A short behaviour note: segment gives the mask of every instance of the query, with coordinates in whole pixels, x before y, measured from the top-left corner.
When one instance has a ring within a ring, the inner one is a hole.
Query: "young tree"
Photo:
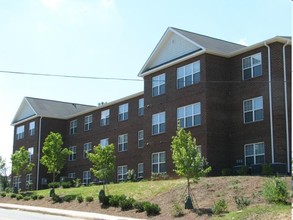
[[[179,127],[177,130],[176,135],[172,137],[171,149],[172,151],[172,157],[175,168],[174,171],[180,176],[186,177],[187,181],[187,195],[188,193],[187,199],[190,198],[190,180],[193,179],[197,181],[203,176],[207,175],[211,171],[211,167],[207,166],[207,162],[205,158],[201,155],[195,139],[193,139],[190,132],[186,132],[184,129]]]
[[[12,173],[13,173],[18,176],[23,174],[26,173],[31,172],[34,166],[34,163],[30,162],[28,149],[27,151],[23,145],[19,150],[15,151],[15,153],[11,155],[12,167]]]
[[[40,161],[43,165],[47,167],[48,171],[46,172],[51,173],[52,173],[53,177],[53,182],[55,182],[55,179],[58,174],[60,174],[62,168],[64,167],[66,160],[71,152],[69,149],[62,147],[63,143],[61,134],[59,133],[50,132],[50,134],[46,137],[42,150],[43,155]]]
[[[103,180],[103,188],[105,188],[105,182],[110,179],[114,175],[115,169],[116,156],[114,154],[114,150],[115,148],[113,144],[110,144],[110,145],[103,147],[100,145],[94,147],[93,153],[88,153],[87,155],[89,160],[93,163],[93,167],[90,169],[96,178]]]
[[[8,186],[8,184],[6,170],[6,163],[5,159],[3,159],[0,155],[0,191],[1,189],[1,185],[3,190],[4,189]]]

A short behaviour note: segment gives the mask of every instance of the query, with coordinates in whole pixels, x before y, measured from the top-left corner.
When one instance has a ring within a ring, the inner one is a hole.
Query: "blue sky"
[[[138,79],[137,75],[151,53],[168,27],[175,27],[237,43],[249,45],[280,35],[291,36],[292,0],[248,0],[244,1],[228,0],[219,1],[215,0],[150,0],[146,1],[126,0],[19,0],[17,1],[0,1],[0,25],[1,29],[0,40],[0,71],[17,71],[50,74],[73,75]],[[0,118],[1,125],[0,140],[0,156],[9,159],[12,152],[13,138],[13,128],[10,124],[22,100],[26,96],[95,105],[103,101],[109,102],[143,90],[143,82],[135,81],[101,80],[77,79],[20,75],[0,73],[0,96],[2,103]]]

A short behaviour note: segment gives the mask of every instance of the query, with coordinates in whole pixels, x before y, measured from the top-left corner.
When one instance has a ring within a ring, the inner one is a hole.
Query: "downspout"
[[[287,169],[288,175],[290,172],[290,161],[289,140],[289,126],[288,113],[288,109],[287,92],[287,87],[286,70],[286,61],[285,48],[289,43],[289,41],[287,41],[286,44],[283,45],[283,69],[284,85],[284,89],[285,113],[286,131],[286,140],[287,158]]]
[[[272,164],[275,163],[274,152],[274,139],[273,124],[273,120],[272,103],[272,90],[271,73],[271,55],[270,48],[265,41],[264,45],[268,48],[268,68],[269,86],[269,101],[270,119],[270,127],[271,145],[271,156]]]
[[[39,178],[40,162],[40,158],[41,142],[41,137],[42,121],[42,117],[41,115],[39,122],[39,126],[38,133],[39,131],[38,144],[38,153],[37,168],[37,179],[36,190],[40,189],[39,188]]]

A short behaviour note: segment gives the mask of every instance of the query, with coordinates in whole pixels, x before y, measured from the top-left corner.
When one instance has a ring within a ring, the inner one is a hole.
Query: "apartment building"
[[[38,163],[42,155],[41,150],[45,138],[51,131],[61,133],[65,146],[74,152],[69,157],[61,175],[73,178],[81,178],[85,185],[97,179],[89,172],[91,165],[84,152],[90,152],[97,143],[104,146],[110,143],[115,144],[116,164],[116,181],[126,180],[128,170],[134,169],[139,178],[150,178],[151,174],[166,172],[171,176],[175,176],[170,148],[172,136],[176,134],[177,123],[192,133],[201,149],[202,155],[206,157],[213,170],[214,175],[219,174],[223,168],[231,168],[240,165],[246,165],[253,168],[260,164],[266,163],[279,168],[279,172],[290,173],[291,159],[291,37],[277,36],[250,46],[245,46],[171,27],[166,31],[137,76],[144,78],[144,91],[100,106],[92,106],[25,97],[12,121],[15,131],[13,151],[24,145],[30,152],[32,160],[36,165],[31,173],[24,176],[13,176],[13,186],[24,188],[31,182],[36,189],[45,188],[51,180],[43,166]]]

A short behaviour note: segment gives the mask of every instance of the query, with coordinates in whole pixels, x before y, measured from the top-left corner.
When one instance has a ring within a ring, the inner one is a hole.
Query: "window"
[[[187,128],[200,125],[201,123],[201,103],[199,102],[193,104],[181,107],[177,109],[177,119],[180,123],[180,127],[185,128]]]
[[[144,132],[145,131],[141,130],[139,131],[138,132],[138,148],[143,148],[144,146]]]
[[[262,75],[262,62],[261,53],[258,53],[253,55],[242,59],[242,66],[243,80],[247,80],[248,79],[257,77]]]
[[[83,158],[87,158],[87,153],[90,153],[92,150],[92,143],[90,142],[86,143],[84,145],[83,155]]]
[[[163,112],[156,114],[152,115],[152,134],[154,135],[162,133],[166,132],[165,131],[165,112]]]
[[[138,164],[137,175],[138,178],[143,178],[144,170],[144,164],[143,163],[140,163]]]
[[[247,144],[244,146],[245,156],[245,164],[248,166],[250,166],[254,164],[260,164],[264,163],[265,159],[264,154],[264,143],[262,142],[259,143]]]
[[[166,172],[166,165],[165,152],[159,152],[157,153],[153,153],[152,156],[152,172],[155,173],[159,173]]]
[[[101,112],[100,126],[110,125],[109,124],[110,110],[108,109]]]
[[[103,138],[105,139],[101,139],[100,142],[101,147],[105,147],[109,145],[109,138]]]
[[[263,109],[263,98],[262,96],[251,99],[247,100],[246,99],[243,103],[244,121],[244,123],[247,123],[259,121],[263,120],[264,116]]]
[[[91,175],[90,171],[83,171],[83,179],[82,180],[84,185],[89,185],[89,184],[91,181]]]
[[[35,148],[32,147],[28,148],[29,156],[29,160],[31,163],[33,159],[34,149]]]
[[[68,178],[75,179],[76,177],[76,173],[68,173]]]
[[[84,130],[87,131],[92,129],[92,122],[93,118],[92,120],[92,115],[87,115],[89,116],[85,116],[84,121]]]
[[[127,151],[128,147],[128,134],[122,134],[124,135],[119,135],[118,138],[118,152]]]
[[[71,154],[69,154],[69,158],[68,159],[69,161],[73,161],[76,160],[76,146],[71,146],[73,147],[69,147],[69,149],[71,152]]]
[[[144,98],[140,98],[142,99],[139,99],[138,104],[138,116],[140,116],[144,115]]]
[[[22,188],[21,187],[21,176],[20,175],[18,176],[14,176],[13,179],[13,187],[17,188],[18,189]]]
[[[16,130],[16,139],[19,140],[24,138],[24,125],[17,127]]]
[[[32,174],[27,174],[26,177],[26,188],[27,190],[31,190],[32,188]]]
[[[77,120],[74,120],[70,121],[70,134],[73,135],[71,134],[76,134],[77,132]]]
[[[35,134],[35,122],[33,121],[34,122],[30,122],[29,125],[29,135],[32,136]]]
[[[156,96],[160,95],[165,94],[165,73],[162,74],[157,76],[156,76],[152,78],[152,95],[153,97]]]
[[[196,61],[196,62],[183,66],[177,69],[177,88],[179,89],[200,82],[200,61]]]
[[[118,119],[119,121],[123,121],[128,119],[128,103],[124,104],[119,106],[119,112]]]
[[[125,180],[126,182],[127,178],[127,174],[128,170],[127,165],[123,165],[125,166],[118,166],[117,169],[117,180],[119,181],[123,181]]]

